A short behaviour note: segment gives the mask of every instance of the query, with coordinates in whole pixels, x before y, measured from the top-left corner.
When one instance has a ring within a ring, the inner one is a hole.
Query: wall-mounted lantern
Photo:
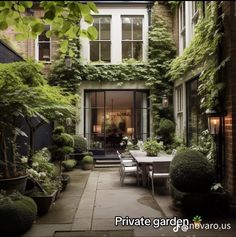
[[[206,114],[208,118],[208,129],[211,135],[218,135],[220,131],[221,121],[221,119],[222,115],[218,112],[214,110],[209,110],[209,108],[206,112]]]
[[[206,114],[208,118],[208,129],[211,135],[213,135],[216,146],[216,154],[215,161],[217,181],[220,182],[222,181],[224,174],[224,167],[223,169],[224,163],[224,137],[223,139],[224,131],[224,116],[226,116],[226,112],[220,112],[213,110],[209,110],[209,108],[206,112]]]
[[[162,107],[164,108],[168,108],[169,104],[169,101],[167,96],[165,94],[162,98]]]
[[[65,58],[65,62],[66,68],[71,68],[72,64],[72,60],[70,56],[66,55]]]

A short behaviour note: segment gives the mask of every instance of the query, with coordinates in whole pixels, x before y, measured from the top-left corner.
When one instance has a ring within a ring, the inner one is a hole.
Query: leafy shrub
[[[155,140],[148,140],[150,141],[146,141],[143,146],[144,150],[145,151],[146,151],[148,156],[157,156],[157,153],[163,149],[163,145],[160,141],[159,143]]]
[[[52,145],[50,149],[52,156],[53,161],[62,161],[65,159],[65,155],[70,153],[73,152],[74,148],[74,140],[72,136],[64,132],[63,133],[64,129],[63,127],[56,127],[53,132],[52,139]]]
[[[94,160],[92,156],[86,156],[82,159],[82,163],[85,164],[92,164]]]
[[[185,150],[178,151],[171,163],[170,168],[170,175],[171,181],[173,186],[182,192],[208,192],[214,181],[214,169],[212,165],[206,158],[203,154],[197,151],[189,149],[183,149]]]
[[[165,145],[169,145],[173,143],[174,139],[175,127],[175,123],[172,121],[168,119],[161,119],[159,125],[159,129],[158,134],[161,138],[161,139]]]
[[[73,170],[73,169],[76,165],[77,164],[76,160],[72,159],[67,159],[69,160],[66,160],[62,162],[62,168],[63,166],[64,170],[69,171]]]
[[[22,234],[28,230],[32,225],[34,220],[36,219],[37,211],[37,207],[34,201],[30,198],[26,196],[24,196],[19,193],[13,193],[12,195],[6,196],[2,194],[0,194],[0,232],[2,236],[9,236],[9,235],[13,236]]]
[[[76,152],[82,152],[80,153],[87,151],[87,140],[83,137],[76,135],[73,136],[74,140],[74,148]]]

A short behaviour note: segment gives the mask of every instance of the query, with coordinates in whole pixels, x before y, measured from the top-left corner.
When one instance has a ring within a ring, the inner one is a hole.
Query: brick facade
[[[224,70],[223,76],[226,84],[225,102],[224,106],[227,112],[227,116],[225,118],[225,178],[224,183],[227,190],[232,194],[233,198],[233,202],[236,203],[236,21],[235,2],[224,1],[223,7],[223,11],[225,15],[224,22],[224,29],[223,52],[223,57],[230,56],[230,61]]]

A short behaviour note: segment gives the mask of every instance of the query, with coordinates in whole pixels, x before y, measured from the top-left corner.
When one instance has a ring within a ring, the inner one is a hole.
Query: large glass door
[[[85,135],[88,141],[89,149],[104,150],[108,153],[112,153],[120,148],[120,144],[124,136],[127,136],[131,139],[146,140],[149,135],[149,113],[148,92],[144,91],[122,90],[124,91],[110,90],[104,91],[85,91]]]

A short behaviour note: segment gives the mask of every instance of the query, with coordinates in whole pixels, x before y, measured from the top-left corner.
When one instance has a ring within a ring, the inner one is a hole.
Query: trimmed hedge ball
[[[12,236],[21,234],[25,233],[28,229],[30,229],[37,215],[37,206],[33,200],[29,197],[20,195],[18,193],[17,197],[13,197],[7,196],[2,198],[1,196],[0,201],[0,232],[2,236]]]
[[[215,174],[213,165],[211,164],[203,154],[197,151],[189,149],[186,149],[181,151],[177,152],[171,163],[170,168],[170,176],[172,185],[180,191],[185,192],[205,192],[209,191],[215,179]]]

